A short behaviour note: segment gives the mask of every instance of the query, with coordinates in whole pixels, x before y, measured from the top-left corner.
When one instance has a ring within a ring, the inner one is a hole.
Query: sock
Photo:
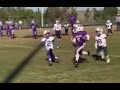
[[[76,59],[77,63],[79,59],[79,56],[81,55],[77,54],[75,55]]]
[[[102,51],[99,53],[101,54],[101,58],[104,59],[105,59],[104,52]]]
[[[82,54],[88,54],[88,52],[84,51],[82,51]]]
[[[48,62],[51,62],[51,58],[47,59],[50,61]]]

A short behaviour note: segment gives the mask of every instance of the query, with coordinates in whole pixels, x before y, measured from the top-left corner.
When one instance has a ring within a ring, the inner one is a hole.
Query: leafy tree
[[[90,16],[90,11],[88,7],[87,10],[85,12],[85,17],[87,21],[89,20]]]
[[[119,10],[115,7],[104,7],[103,11],[102,12],[102,19],[109,19],[113,17],[113,16],[117,16],[116,15],[118,11]]]

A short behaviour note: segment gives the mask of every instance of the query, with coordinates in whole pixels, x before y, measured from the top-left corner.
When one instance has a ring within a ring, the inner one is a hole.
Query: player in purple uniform
[[[39,29],[39,26],[33,21],[31,21],[31,24],[30,29],[32,30],[32,34],[35,39],[37,39],[37,26]]]
[[[69,20],[72,28],[71,27],[72,36],[73,34],[72,29],[73,31],[73,26],[76,22],[76,17],[74,16],[70,16]]]
[[[2,38],[3,32],[2,33],[3,25],[1,21],[0,23],[0,35]]]
[[[15,37],[14,30],[14,25],[11,20],[9,23],[9,31],[8,31],[11,37],[11,39]]]
[[[74,25],[74,27],[76,27],[76,29],[74,28],[73,30],[74,34],[74,39],[73,37],[72,42],[76,44],[75,57],[75,62],[74,60],[75,67],[78,67],[79,60],[81,60],[81,55],[84,54],[90,55],[90,54],[89,50],[88,52],[84,51],[82,51],[86,44],[86,41],[88,41],[90,37],[87,33],[86,31],[79,31],[77,30],[77,26]]]

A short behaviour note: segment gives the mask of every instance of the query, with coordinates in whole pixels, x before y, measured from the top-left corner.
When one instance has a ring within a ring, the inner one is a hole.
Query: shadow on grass
[[[31,35],[27,35],[29,36],[24,36],[21,38],[33,38],[33,36]],[[68,36],[70,34],[60,34],[63,36]],[[37,35],[38,39],[40,37],[43,37],[43,35]],[[57,36],[55,34],[51,34],[51,36]]]
[[[79,63],[89,63],[89,61],[87,61],[87,59],[81,57],[80,59],[79,57]],[[73,57],[72,61],[76,60],[75,59],[75,57]]]
[[[3,83],[8,83],[12,82],[12,80],[16,77],[18,76],[16,75],[20,75],[19,74],[27,65],[36,54],[41,48],[42,50],[43,44],[41,42],[28,56],[24,58],[20,64],[12,71],[10,73],[3,81]]]
[[[21,37],[24,38],[33,38],[33,36],[32,35],[28,35],[28,36]],[[43,37],[43,35],[37,35],[37,37]]]

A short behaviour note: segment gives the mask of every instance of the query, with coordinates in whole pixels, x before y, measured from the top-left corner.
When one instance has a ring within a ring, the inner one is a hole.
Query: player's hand
[[[84,46],[86,46],[86,43],[83,43]]]

